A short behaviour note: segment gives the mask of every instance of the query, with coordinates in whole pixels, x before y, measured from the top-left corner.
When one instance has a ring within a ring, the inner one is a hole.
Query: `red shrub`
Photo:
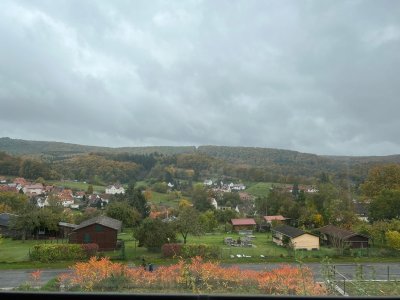
[[[181,256],[182,250],[182,244],[170,243],[168,244],[164,244],[162,247],[162,251],[163,257],[172,257]]]

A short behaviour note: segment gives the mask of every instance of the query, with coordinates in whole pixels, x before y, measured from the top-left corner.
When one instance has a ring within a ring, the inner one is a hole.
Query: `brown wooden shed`
[[[352,231],[344,229],[331,225],[327,225],[317,229],[315,231],[319,232],[321,237],[322,242],[327,245],[331,245],[335,247],[342,246],[347,246],[351,248],[368,248],[369,244],[369,238],[367,235],[356,233]]]
[[[69,237],[69,242],[72,243],[84,244],[87,243],[94,243],[98,244],[100,251],[110,250],[114,250],[117,245],[117,235],[121,229],[122,222],[118,220],[105,216],[99,216],[83,222],[76,227],[72,232]]]
[[[244,230],[254,230],[256,225],[256,223],[254,219],[250,218],[245,218],[247,219],[231,219],[231,223],[233,227],[233,230],[237,231]]]

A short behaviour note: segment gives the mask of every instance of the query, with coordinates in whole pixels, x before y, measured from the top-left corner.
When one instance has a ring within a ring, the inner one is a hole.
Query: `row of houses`
[[[271,228],[272,236],[272,241],[278,245],[283,246],[289,245],[294,249],[313,250],[317,250],[320,248],[320,244],[339,248],[343,247],[356,248],[368,248],[369,244],[369,237],[366,235],[358,233],[331,225],[329,225],[316,229],[311,233],[305,231],[285,224],[282,224]],[[257,224],[254,219],[249,218],[247,219],[232,219],[231,222],[234,231],[254,230]],[[266,222],[279,221],[283,221],[287,218],[280,216],[265,216],[264,219]]]

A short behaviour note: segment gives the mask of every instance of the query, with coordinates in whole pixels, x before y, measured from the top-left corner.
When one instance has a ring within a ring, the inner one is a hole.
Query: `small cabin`
[[[80,224],[72,230],[72,232],[69,236],[69,242],[81,244],[94,243],[98,244],[100,251],[105,251],[112,250],[116,249],[117,245],[117,235],[121,230],[122,222],[118,220],[105,216],[100,216],[85,221]]]

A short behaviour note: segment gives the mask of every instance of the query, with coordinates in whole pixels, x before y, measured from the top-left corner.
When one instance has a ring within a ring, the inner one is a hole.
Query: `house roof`
[[[85,221],[78,225],[74,230],[76,230],[95,224],[100,224],[106,227],[107,227],[120,231],[122,224],[122,222],[118,220],[105,216],[99,216]]]
[[[256,225],[256,223],[254,219],[250,218],[246,219],[231,219],[231,222],[233,226],[244,225]]]
[[[58,225],[63,227],[74,228],[75,228],[79,225],[63,222],[59,222]]]
[[[302,235],[308,233],[302,230],[301,229],[286,225],[280,225],[270,229],[273,231],[278,232],[282,234],[291,238],[294,238]]]
[[[328,235],[342,239],[346,239],[356,235],[362,236],[368,238],[370,238],[367,236],[362,234],[356,233],[352,231],[344,229],[331,225],[327,225],[325,226],[317,229],[315,230],[324,234]]]
[[[269,222],[276,220],[277,221],[283,221],[287,219],[288,218],[286,218],[281,215],[273,215],[271,216],[264,216],[264,219]]]
[[[119,189],[123,188],[123,186],[119,184],[113,184],[115,185],[111,185],[107,186],[107,189],[110,189],[114,187],[115,189]]]

